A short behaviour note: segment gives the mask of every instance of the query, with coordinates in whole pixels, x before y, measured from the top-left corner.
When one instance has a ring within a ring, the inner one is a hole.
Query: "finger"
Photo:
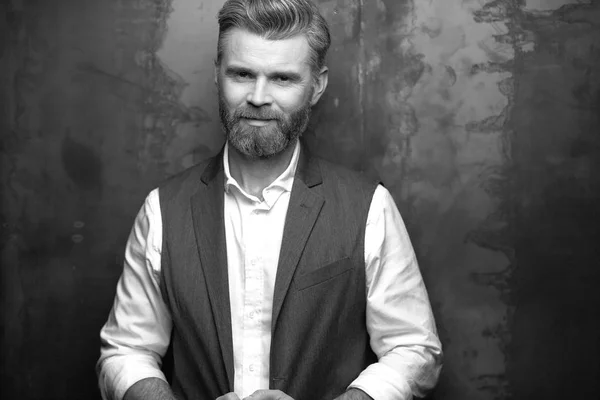
[[[258,390],[243,400],[293,400],[293,398],[283,392],[279,390]]]
[[[216,400],[240,400],[238,396],[235,393],[231,392],[217,398]]]

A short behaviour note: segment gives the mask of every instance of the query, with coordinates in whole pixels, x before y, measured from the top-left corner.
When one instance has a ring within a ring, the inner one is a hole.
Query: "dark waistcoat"
[[[329,400],[342,393],[366,366],[377,360],[371,349],[365,321],[366,298],[364,254],[364,237],[367,215],[376,183],[365,180],[361,175],[310,156],[303,146],[292,190],[286,218],[274,291],[270,361],[270,388],[282,390],[297,400]],[[234,371],[224,218],[224,172],[221,153],[209,162],[189,169],[169,180],[159,188],[163,227],[163,242],[161,291],[173,319],[172,347],[173,355],[172,387],[178,398],[191,400],[214,399],[233,390]]]

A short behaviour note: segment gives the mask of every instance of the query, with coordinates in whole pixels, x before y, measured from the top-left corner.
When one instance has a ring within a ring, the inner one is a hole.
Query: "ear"
[[[313,94],[311,100],[311,106],[316,105],[319,100],[326,89],[328,84],[328,67],[323,67],[320,72],[316,79],[315,79],[313,83],[314,87]]]
[[[220,67],[216,59],[214,62],[214,82],[217,87],[218,87],[218,78]]]

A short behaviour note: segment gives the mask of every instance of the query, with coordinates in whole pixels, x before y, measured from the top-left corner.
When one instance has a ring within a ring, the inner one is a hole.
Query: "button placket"
[[[260,363],[256,360],[260,360],[262,350],[261,346],[260,315],[262,308],[263,297],[264,291],[263,260],[261,256],[261,235],[259,234],[261,229],[261,216],[259,208],[254,208],[248,215],[248,220],[244,237],[245,259],[244,265],[245,269],[245,278],[243,330],[243,364],[250,379],[245,384],[251,385],[260,374]],[[258,203],[255,207],[259,207]]]

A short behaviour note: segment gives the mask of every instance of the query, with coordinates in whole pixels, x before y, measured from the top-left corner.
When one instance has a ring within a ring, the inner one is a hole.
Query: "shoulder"
[[[215,156],[202,161],[195,165],[165,179],[158,187],[161,203],[169,202],[178,197],[190,195],[197,191],[198,187],[201,183],[202,177],[208,166],[215,163],[217,160],[218,156]]]
[[[363,172],[354,170],[342,165],[331,162],[319,157],[315,157],[319,164],[323,178],[324,183],[353,187],[371,192],[375,191],[375,189],[380,183],[380,179],[369,176]]]

